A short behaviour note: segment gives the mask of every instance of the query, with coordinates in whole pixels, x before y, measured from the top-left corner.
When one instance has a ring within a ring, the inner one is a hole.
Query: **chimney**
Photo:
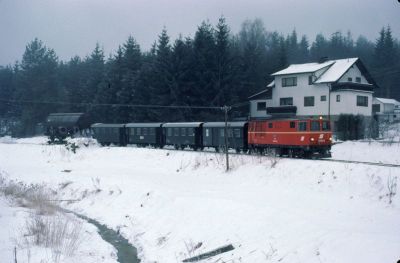
[[[322,58],[321,56],[318,62],[319,64],[320,62],[320,64],[325,62],[328,61],[328,57],[327,56],[323,56]]]

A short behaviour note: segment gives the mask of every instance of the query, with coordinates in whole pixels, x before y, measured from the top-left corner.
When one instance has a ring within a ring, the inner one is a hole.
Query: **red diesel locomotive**
[[[328,120],[318,119],[299,119],[280,119],[258,120],[250,121],[248,127],[248,146],[250,151],[266,152],[278,155],[286,155],[290,157],[310,157],[316,155],[320,157],[330,157],[330,152],[332,140],[332,135],[330,122]]]

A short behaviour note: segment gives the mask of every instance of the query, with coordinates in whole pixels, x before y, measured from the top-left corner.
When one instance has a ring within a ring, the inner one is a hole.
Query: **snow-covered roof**
[[[396,100],[395,99],[381,98],[375,97],[375,99],[384,104],[390,104],[399,105],[400,103]]]
[[[315,82],[316,83],[324,83],[335,82],[339,80],[349,69],[358,59],[359,58],[345,58],[347,59],[332,60],[333,64],[329,67],[327,71],[322,74]]]
[[[268,88],[276,86],[275,85],[275,81],[274,80],[267,85]]]
[[[349,69],[352,65],[358,61],[358,58],[347,58],[345,59],[331,60],[321,63],[315,63],[293,64],[285,69],[272,74],[272,76],[293,74],[308,73],[312,73],[322,69],[327,68],[325,72],[314,82],[317,83],[326,83],[335,82],[339,80]],[[268,87],[272,84],[271,82]]]
[[[331,65],[332,64],[336,62],[334,61],[325,61],[327,62],[319,63],[311,63],[297,64],[293,64],[288,67],[287,68],[277,72],[273,73],[272,76],[281,75],[293,74],[306,73],[316,72],[317,71]]]

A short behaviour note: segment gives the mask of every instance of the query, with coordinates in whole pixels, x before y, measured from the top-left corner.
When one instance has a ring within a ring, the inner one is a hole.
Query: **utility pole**
[[[225,119],[225,127],[224,132],[225,146],[226,164],[226,171],[230,170],[229,169],[229,162],[228,145],[228,127],[227,123],[228,119],[228,111],[232,108],[230,107],[225,105],[222,109],[224,111]]]

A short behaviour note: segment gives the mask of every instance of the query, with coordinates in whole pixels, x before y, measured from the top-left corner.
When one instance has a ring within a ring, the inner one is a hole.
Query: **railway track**
[[[307,159],[310,160],[320,161],[331,162],[345,163],[354,164],[360,164],[387,167],[400,168],[400,164],[396,164],[377,162],[358,161],[350,160],[337,159],[323,158],[310,158],[312,159]],[[167,147],[169,148],[157,148],[158,150],[171,151],[197,152],[190,149],[175,149],[171,147],[171,148]],[[255,154],[241,153],[233,152],[229,152],[229,155],[234,155],[251,156],[251,155],[258,156]],[[226,154],[222,152],[217,152],[210,150],[204,150],[202,151],[197,151],[200,152],[214,154]],[[38,145],[36,144],[38,143],[34,143],[25,142],[21,143],[18,144]],[[283,157],[281,156],[276,158],[283,159],[297,159],[295,158]],[[12,144],[14,143],[10,143],[2,142],[4,144]],[[47,144],[42,144],[45,145],[49,145]],[[266,156],[270,156],[268,155],[263,155]]]

